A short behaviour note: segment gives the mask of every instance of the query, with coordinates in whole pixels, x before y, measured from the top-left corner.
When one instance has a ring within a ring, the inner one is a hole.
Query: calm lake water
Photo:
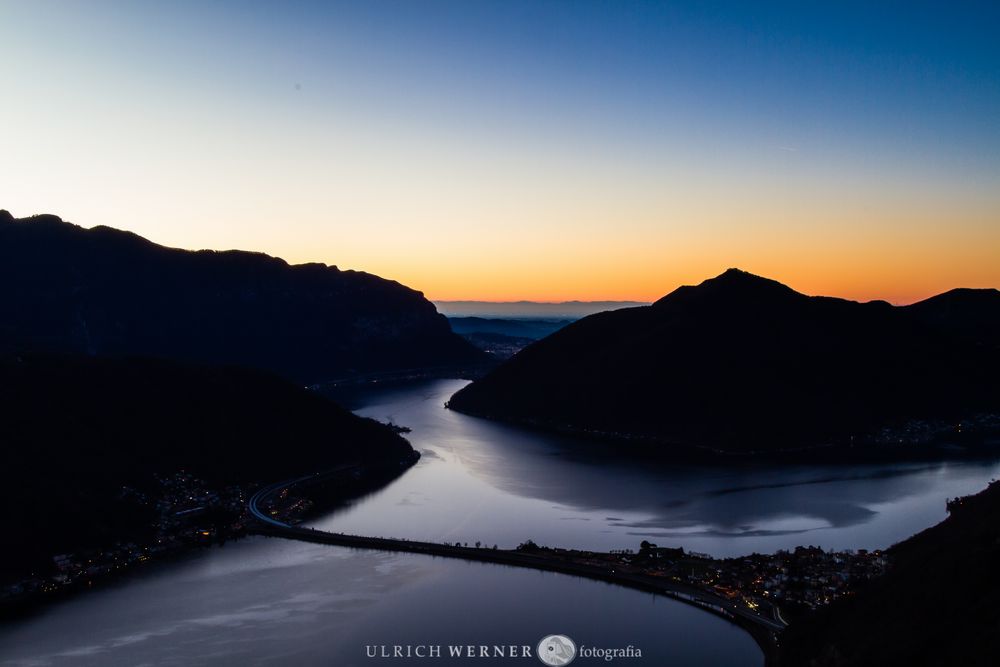
[[[421,556],[353,550],[256,537],[191,555],[179,561],[154,565],[110,586],[53,606],[32,618],[0,626],[0,666],[250,665],[541,664],[534,660],[398,660],[365,657],[366,645],[451,644],[535,644],[546,634],[565,633],[583,645],[607,648],[639,647],[643,660],[617,660],[611,664],[760,666],[762,655],[747,634],[722,620],[681,603],[622,588],[562,575]],[[424,455],[418,464],[386,488],[311,523],[319,527],[355,533],[512,546],[526,539],[553,546],[635,549],[642,538],[719,556],[813,544],[835,549],[885,547],[944,518],[946,498],[977,491],[1000,472],[1000,463],[947,463],[894,465],[709,468],[622,463],[596,445],[536,434],[445,411],[443,403],[463,381],[433,381],[401,388],[366,392],[355,397],[359,413],[413,428],[408,438]]]
[[[946,498],[977,492],[1000,474],[1000,461],[974,461],[863,465],[746,465],[727,467],[664,465],[616,460],[607,445],[545,435],[444,410],[443,403],[466,382],[459,380],[440,380],[396,390],[376,391],[357,396],[359,414],[413,428],[407,437],[424,456],[416,466],[386,488],[311,524],[341,532],[441,541],[481,542],[510,548],[529,538],[542,545],[601,549],[636,548],[642,540],[720,556],[773,552],[807,543],[833,549],[884,548],[946,518]]]
[[[602,583],[548,573],[412,555],[359,551],[256,537],[150,569],[135,578],[52,607],[39,617],[0,629],[0,665],[96,667],[264,665],[372,667],[403,664],[446,665],[538,665],[537,660],[408,660],[366,658],[366,645],[442,644],[491,644],[535,645],[543,636],[554,633],[566,634],[583,644],[604,647],[639,646],[644,658],[626,663],[656,665],[759,666],[763,662],[758,648],[746,633],[723,620],[677,602]]]

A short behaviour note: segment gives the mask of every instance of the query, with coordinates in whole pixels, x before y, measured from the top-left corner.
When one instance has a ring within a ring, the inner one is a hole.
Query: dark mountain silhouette
[[[40,350],[114,356],[135,355],[259,367],[308,383],[350,374],[424,367],[460,365],[483,360],[483,354],[451,331],[446,319],[419,292],[376,276],[319,264],[289,265],[282,260],[258,253],[235,251],[187,251],[162,247],[134,234],[105,227],[85,229],[46,214],[18,220],[0,211],[0,351]]]
[[[407,442],[388,427],[354,415],[320,395],[271,374],[236,368],[194,366],[160,360],[94,358],[79,356],[26,356],[0,359],[0,456],[5,474],[0,489],[0,576],[46,561],[63,550],[120,541],[142,529],[149,517],[137,516],[131,506],[116,499],[124,485],[149,486],[155,474],[171,474],[183,469],[216,484],[270,482],[354,462],[394,465],[415,455]]]
[[[1000,591],[1000,521],[1000,483],[993,482],[984,492],[951,503],[951,517],[891,548],[889,572],[854,596],[841,599],[827,607],[793,620],[789,628],[782,634],[780,659],[775,663],[784,667],[865,667],[873,664],[888,667],[916,667],[948,665],[984,667],[996,664],[1000,643],[1000,607],[996,604]]]
[[[991,289],[956,289],[905,307],[906,311],[925,325],[946,335],[958,337],[964,341],[976,345],[996,346],[1000,340],[1000,308],[997,307],[998,291]]]
[[[452,397],[450,407],[467,413],[552,428],[739,452],[795,448],[833,442],[845,442],[894,421],[1000,410],[1000,384],[995,380],[1000,366],[1000,293],[995,290],[957,290],[905,308],[882,302],[859,303],[835,298],[805,296],[779,283],[733,269],[697,286],[683,286],[650,306],[596,314],[572,324],[533,345]]]

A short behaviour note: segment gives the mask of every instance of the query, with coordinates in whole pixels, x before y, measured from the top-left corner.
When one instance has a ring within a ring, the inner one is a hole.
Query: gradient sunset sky
[[[695,283],[734,266],[780,280],[803,292],[906,303],[956,286],[999,287],[1000,275],[1000,4],[948,2],[493,2],[461,1],[253,2],[32,2],[0,2],[0,205],[19,217],[47,211],[86,227],[105,223],[175,247],[260,250],[294,262],[320,261],[396,279],[436,299],[656,299],[682,283]]]

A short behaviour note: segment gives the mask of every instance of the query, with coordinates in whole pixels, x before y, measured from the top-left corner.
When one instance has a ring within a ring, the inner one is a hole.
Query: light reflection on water
[[[27,621],[0,626],[0,667],[76,667],[273,665],[303,667],[352,667],[409,664],[469,665],[459,660],[428,661],[366,658],[365,645],[426,644],[510,644],[534,646],[542,636],[558,631],[590,646],[621,647],[631,644],[643,650],[642,665],[760,666],[763,657],[749,636],[734,625],[682,603],[603,583],[543,572],[415,555],[353,550],[277,539],[253,538],[198,554],[181,562],[154,566],[133,579],[62,603]],[[480,661],[476,664],[539,664],[531,660]]]
[[[607,549],[636,547],[642,539],[721,556],[766,552],[808,543],[834,549],[886,547],[944,519],[946,498],[977,492],[1000,473],[998,461],[843,465],[750,465],[726,467],[660,465],[616,459],[610,446],[545,435],[444,410],[443,404],[465,381],[437,380],[397,389],[380,390],[357,396],[360,414],[410,427],[409,440],[424,455],[418,465],[388,487],[311,524],[343,532],[443,541],[480,542],[508,547],[529,539],[545,545]]]

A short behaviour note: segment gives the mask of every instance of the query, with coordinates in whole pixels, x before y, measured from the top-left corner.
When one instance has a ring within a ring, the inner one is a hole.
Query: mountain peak
[[[0,223],[13,223],[17,222],[21,223],[42,224],[64,224],[64,221],[59,216],[52,214],[36,214],[22,218],[16,218],[5,208],[0,211]]]
[[[797,297],[802,295],[789,287],[777,281],[759,276],[737,268],[729,268],[720,275],[706,280],[696,286],[682,286],[660,299],[654,305],[669,303],[682,299],[703,298],[746,301],[758,301],[763,299]]]
[[[1000,404],[1000,387],[994,380],[1000,372],[1000,311],[972,301],[988,301],[989,292],[952,293],[943,305],[970,297],[968,307],[939,307],[926,301],[921,309],[801,294],[780,283],[739,270],[730,270],[697,285],[679,288],[652,306],[602,313],[577,322],[529,346],[484,377],[461,389],[448,404],[459,411],[559,430],[662,443],[663,451],[681,452],[685,446],[749,454],[776,450],[803,451],[814,445],[857,442],[884,456],[881,428],[911,419],[936,419],[994,409]],[[899,456],[910,456],[918,444],[899,447]]]
[[[62,218],[53,214],[36,214],[24,219],[25,221],[37,224],[48,224],[52,225],[57,224],[61,225],[65,223]]]
[[[701,286],[712,284],[717,284],[731,286],[751,286],[771,288],[780,288],[783,290],[794,291],[780,282],[751,273],[738,268],[730,268],[718,276],[704,281]]]

